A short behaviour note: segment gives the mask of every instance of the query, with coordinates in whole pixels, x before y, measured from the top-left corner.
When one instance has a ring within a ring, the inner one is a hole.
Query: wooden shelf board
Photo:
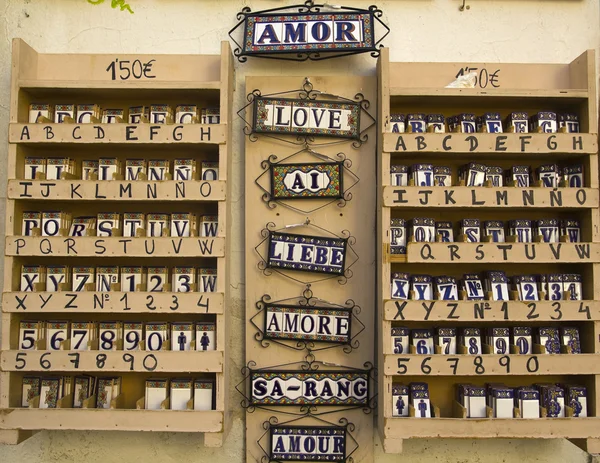
[[[412,263],[520,263],[595,263],[600,262],[600,243],[467,243],[463,242],[449,243],[421,243],[409,242],[407,246],[407,252],[405,262]],[[395,262],[392,258],[401,255],[390,255],[390,261]]]
[[[599,199],[598,189],[588,188],[555,188],[557,189],[539,187],[523,188],[510,187],[498,188],[476,187],[463,187],[459,186],[445,187],[389,186],[383,186],[383,207],[423,208],[430,207],[453,208],[502,208],[525,209],[532,208],[575,209],[589,209],[598,207]]]
[[[597,438],[600,434],[600,418],[592,417],[588,418],[551,418],[529,419],[469,419],[447,418],[385,418],[384,437],[394,439],[427,438],[464,438],[469,439],[492,438],[543,438]]]
[[[404,354],[384,354],[384,374],[388,375],[411,376],[447,376],[532,375],[589,375],[600,374],[600,354],[557,354],[553,355],[545,354],[522,355],[512,354],[508,355],[482,354],[480,356],[463,354],[449,355],[434,354],[428,355]],[[425,364],[432,369],[430,374],[425,374],[422,368],[422,363],[427,357],[431,357]],[[482,359],[483,372],[475,366],[478,358]],[[510,369],[500,363],[506,363],[507,356],[510,360]],[[406,366],[406,372],[400,373]],[[539,364],[538,369],[534,367]]]
[[[525,89],[495,88],[491,89],[467,88],[422,88],[400,87],[389,87],[390,97],[429,97],[439,99],[458,97],[462,99],[466,97],[491,99],[498,98],[538,99],[569,99],[580,100],[587,99],[589,95],[588,91],[583,89]]]
[[[195,237],[183,238],[159,237],[153,238],[147,237],[48,237],[6,236],[5,255],[10,256],[82,257],[181,257],[223,257],[225,250],[225,239],[221,237]]]
[[[20,180],[10,179],[8,183],[8,198],[18,200],[31,200],[102,201],[224,201],[226,197],[226,181],[220,181],[115,181],[69,180]]]
[[[141,90],[188,90],[192,91],[205,90],[220,90],[221,85],[220,81],[208,81],[204,82],[184,81],[156,81],[152,80],[146,81],[135,80],[117,81],[79,80],[25,80],[17,80],[18,87],[24,90],[47,89],[55,91],[56,94],[62,94],[61,90],[119,90],[127,92]]]
[[[164,373],[221,373],[223,369],[223,351],[75,351],[41,351],[35,350],[23,351],[11,350],[0,352],[0,370],[4,371],[39,372],[87,372],[92,373],[111,372],[131,372],[159,374]],[[97,367],[97,357],[100,353],[107,356],[103,368]],[[131,361],[126,361],[122,358],[125,354],[133,356],[133,370]],[[50,362],[51,366],[47,370],[40,365],[46,361]],[[23,359],[25,366],[19,359]]]
[[[63,314],[80,313],[119,313],[170,314],[222,314],[224,306],[224,294],[215,292],[209,293],[191,292],[187,293],[157,292],[51,292],[4,292],[2,296],[2,311],[8,313],[59,313]]]
[[[213,124],[209,125],[197,124],[172,125],[168,124],[68,124],[32,124],[10,123],[9,128],[9,143],[34,144],[70,144],[122,144],[126,145],[139,144],[225,144],[227,140],[227,126],[223,124]]]
[[[0,429],[39,430],[73,430],[138,431],[200,432],[210,433],[223,431],[223,411],[188,411],[154,410],[57,409],[24,409],[16,408],[0,410]]]
[[[528,322],[533,321],[537,322],[556,321],[566,322],[571,321],[600,321],[600,301],[587,300],[583,301],[536,301],[532,302],[524,301],[436,301],[398,300],[384,299],[384,320],[389,321],[407,322],[414,321],[427,321],[431,322],[442,321],[469,322],[475,321],[480,322]]]
[[[388,132],[383,134],[383,151],[391,153],[435,153],[441,155],[450,156],[459,153],[478,154],[482,153],[502,155],[511,154],[538,154],[544,156],[548,154],[587,154],[596,155],[598,150],[597,133],[502,133],[498,134],[472,133],[392,133]]]

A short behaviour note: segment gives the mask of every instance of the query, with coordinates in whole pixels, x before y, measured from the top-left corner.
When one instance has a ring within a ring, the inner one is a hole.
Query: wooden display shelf
[[[518,322],[583,321],[600,321],[600,301],[591,300],[577,301],[443,301],[396,300],[391,299],[383,299],[383,320],[403,322],[418,321],[490,322],[499,323],[510,321]]]
[[[596,417],[586,418],[551,418],[529,419],[496,419],[492,418],[476,419],[441,418],[386,418],[384,431],[385,435],[395,439],[426,438],[468,438],[472,439],[487,438],[512,438],[516,439],[529,438],[591,438],[597,435],[597,430],[600,425],[600,418]]]
[[[390,133],[383,133],[383,149],[390,153],[434,153],[447,156],[454,156],[458,153],[475,154],[495,154],[499,155],[514,154],[535,154],[541,157],[547,154],[576,155],[588,154],[593,155],[597,154],[598,148],[598,141],[595,134],[585,133],[471,133]]]
[[[437,99],[440,98],[460,98],[461,103],[469,97],[474,98],[478,100],[482,98],[491,99],[516,98],[520,100],[527,99],[542,99],[546,100],[552,98],[565,99],[579,99],[586,100],[589,96],[587,89],[516,89],[492,88],[488,90],[476,88],[433,88],[395,87],[391,86],[389,90],[390,97],[429,97]]]
[[[471,355],[461,354],[449,355],[433,354],[427,355],[405,354],[385,354],[383,370],[386,375],[392,375],[413,376],[417,375],[430,376],[469,376],[546,375],[550,374],[573,375],[589,375],[600,374],[600,354],[544,354],[522,355],[513,354],[501,355],[491,354]]]
[[[223,257],[225,248],[225,239],[218,237],[197,237],[181,238],[159,237],[59,237],[27,237],[7,236],[5,254],[9,256],[23,256],[112,257],[122,256],[133,257]]]
[[[138,313],[162,315],[175,313],[180,314],[224,314],[224,294],[215,292],[208,293],[194,292],[185,293],[159,292],[66,292],[4,292],[2,296],[2,311],[6,313],[59,313],[63,314],[80,313]]]
[[[153,201],[171,201],[224,201],[226,197],[226,182],[222,181],[115,181],[69,180],[20,180],[10,179],[8,183],[8,199],[19,199],[53,201]]]
[[[143,90],[168,90],[192,92],[206,90],[219,90],[221,85],[221,81],[209,81],[200,83],[192,81],[174,81],[162,82],[131,80],[108,81],[86,80],[19,80],[18,84],[21,89],[29,91],[37,89],[44,89],[62,91],[64,92],[57,92],[62,95],[66,92],[77,90],[110,90],[114,91],[119,90],[129,92]]]
[[[199,432],[210,433],[223,432],[224,413],[220,411],[184,411],[162,410],[74,409],[40,409],[12,408],[0,410],[0,437],[4,430],[70,430],[121,431],[155,431],[159,430],[173,432]]]
[[[224,144],[227,140],[227,128],[225,124],[202,125],[198,124],[173,125],[165,124],[76,124],[47,124],[43,123],[29,124],[10,123],[9,128],[9,142],[19,144],[124,144],[204,144]]]
[[[171,373],[223,373],[223,351],[124,351],[120,350],[110,351],[43,351],[31,350],[25,351],[9,350],[0,352],[0,370],[7,372],[14,372],[18,371],[27,372],[85,372],[94,374],[104,372],[112,373],[117,372]],[[105,358],[104,362],[98,362],[99,355]]]
[[[600,262],[600,243],[543,243],[539,242],[525,243],[467,243],[463,242],[447,243],[411,243],[407,244],[407,255],[389,255],[390,262],[425,263],[489,263],[493,264],[502,263],[596,263]]]
[[[405,207],[423,208],[432,207],[455,208],[517,208],[590,209],[597,208],[599,203],[598,189],[584,188],[554,188],[532,187],[523,189],[515,187],[494,188],[490,187],[469,187],[455,186],[451,187],[383,186],[383,207]]]
[[[204,446],[221,446],[230,428],[228,347],[229,331],[229,300],[230,218],[232,111],[234,85],[232,52],[228,43],[223,41],[218,55],[39,54],[20,39],[13,39],[9,141],[5,267],[4,282],[0,368],[0,442],[17,443],[38,430],[51,429],[205,432]],[[121,376],[121,394],[130,402],[139,398],[146,378],[165,373],[213,373],[215,412],[120,410],[33,410],[11,408],[20,402],[23,372],[36,372],[57,376],[66,371]],[[50,315],[71,318],[85,313],[96,321],[113,321],[116,314],[147,321],[159,316],[168,322],[214,314],[217,351],[136,351],[15,351],[20,321],[34,315],[47,320]],[[214,293],[128,292],[18,292],[21,263],[76,266],[103,256],[102,265],[149,265],[149,257],[157,257],[156,265],[174,268],[193,258],[214,258],[218,275]],[[184,210],[218,215],[217,237],[126,237],[68,236],[64,229],[58,237],[14,236],[19,230],[22,210],[61,210],[77,215],[89,208],[92,201],[99,201],[105,211],[128,212],[126,203],[134,202],[143,214],[151,211],[148,201],[157,201],[171,209],[180,200]],[[83,144],[92,160],[104,157],[156,159],[179,157],[194,159],[199,170],[201,161],[219,162],[218,181],[87,181],[70,178],[58,180],[22,180],[25,157],[73,155],[77,161]],[[30,104],[95,104],[102,109],[123,109],[125,115],[131,106],[168,105],[174,112],[177,105],[195,105],[198,111],[215,108],[220,114],[220,124],[81,123],[30,123]]]
[[[378,343],[379,427],[385,453],[402,453],[403,440],[417,438],[566,438],[590,453],[600,453],[600,423],[598,401],[600,390],[600,347],[597,336],[600,319],[600,295],[598,277],[600,232],[597,158],[598,150],[598,128],[595,53],[591,49],[568,64],[539,64],[469,63],[483,81],[476,82],[482,88],[462,89],[444,88],[465,70],[464,63],[390,63],[388,50],[384,48],[378,60],[379,103],[378,176],[378,283],[379,331],[382,335]],[[498,263],[507,274],[543,273],[548,264],[581,273],[577,263],[585,263],[585,293],[590,301],[428,301],[391,299],[391,271],[424,274],[441,274],[435,264],[449,265],[460,263],[460,274],[495,269]],[[586,337],[585,354],[432,355],[392,354],[391,327],[432,328],[443,326],[520,326],[537,327],[547,323],[553,326],[576,326]],[[436,208],[435,219],[456,222],[470,217],[477,211],[488,220],[505,218],[510,209],[525,219],[529,210],[535,220],[545,213],[580,219],[586,243],[463,243],[407,243],[407,255],[390,254],[390,219],[427,216],[422,208]],[[503,382],[512,387],[539,382],[542,378],[560,384],[586,384],[589,418],[541,419],[484,419],[448,418],[457,383]],[[455,183],[460,165],[470,162],[497,163],[504,169],[520,164],[536,167],[545,164],[583,164],[585,188],[542,188],[532,179],[532,187],[390,186],[390,166],[421,162],[451,167]],[[580,133],[511,133],[504,123],[504,133],[391,133],[390,115],[396,113],[454,114],[499,112],[503,121],[512,111],[571,113],[579,115]],[[432,402],[442,408],[442,418],[392,418],[392,383],[428,382]]]

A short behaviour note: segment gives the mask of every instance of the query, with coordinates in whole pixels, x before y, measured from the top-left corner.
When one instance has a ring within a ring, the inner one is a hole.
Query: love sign
[[[361,108],[359,103],[281,98],[270,98],[257,96],[254,101],[253,132],[258,133],[266,133],[293,134],[319,136],[326,136],[355,139],[360,139],[360,116]]]

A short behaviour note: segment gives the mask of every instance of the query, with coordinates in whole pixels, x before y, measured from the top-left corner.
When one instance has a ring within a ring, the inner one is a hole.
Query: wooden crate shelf
[[[600,366],[597,354],[551,354],[519,355],[515,354],[499,355],[494,354],[468,355],[464,354],[448,355],[435,354],[427,355],[401,354],[385,354],[384,374],[391,376],[396,375],[413,376],[417,375],[430,376],[467,376],[530,375],[556,374],[565,375],[600,374]]]
[[[527,321],[545,322],[550,321],[600,321],[600,301],[595,300],[573,301],[441,301],[394,300],[383,298],[383,321],[422,321],[489,322],[500,323],[508,321],[522,322]]]
[[[224,411],[184,411],[168,410],[70,409],[31,409],[11,408],[0,411],[0,436],[3,429],[10,430],[83,430],[110,431],[155,431],[159,429],[170,432],[192,432],[219,433],[224,423]]]
[[[117,90],[130,92],[143,90],[152,91],[160,90],[175,91],[196,92],[206,90],[214,90],[219,91],[222,84],[220,81],[208,81],[200,83],[196,82],[184,81],[152,82],[154,81],[105,81],[83,80],[79,81],[71,80],[24,80],[18,82],[20,88],[27,91],[34,91],[37,89],[50,89],[55,93],[58,89],[61,96],[68,92],[77,93],[77,90]]]
[[[459,186],[445,187],[389,186],[383,186],[383,207],[424,208],[497,208],[526,209],[531,208],[576,209],[581,208],[594,209],[598,207],[599,201],[599,194],[597,189],[585,188],[554,188],[532,187],[524,189],[513,187],[496,188],[492,187],[463,187]]]
[[[8,199],[17,199],[52,201],[155,201],[159,199],[163,201],[224,201],[226,197],[226,182],[222,181],[148,181],[103,181],[81,180],[21,180],[11,179],[8,183]]]
[[[402,262],[401,255],[389,255],[390,262],[394,262],[397,257],[399,262],[416,263],[434,262],[439,263],[486,263],[495,264],[503,262],[518,263],[526,263],[530,262],[541,263],[553,262],[564,263],[600,263],[600,243],[542,243],[538,242],[528,243],[470,243],[459,242],[455,243],[407,243],[407,252]]]
[[[199,237],[177,238],[159,237],[54,237],[7,236],[5,252],[6,256],[22,256],[85,257],[113,257],[118,256],[139,257],[223,257],[225,248],[225,238]]]
[[[0,442],[17,443],[30,436],[32,431],[51,429],[204,432],[206,446],[221,446],[232,424],[229,403],[229,324],[230,194],[232,101],[234,88],[232,53],[229,44],[223,41],[219,55],[155,55],[39,54],[20,39],[13,40],[13,48],[9,137],[5,264],[0,361]],[[215,322],[217,351],[16,351],[20,321],[59,319],[78,321],[85,318],[96,321],[183,321],[207,319]],[[19,292],[21,265],[80,265],[197,267],[202,263],[218,270],[215,293],[138,292]],[[193,212],[199,215],[218,215],[218,228],[216,237],[119,237],[19,236],[23,210],[63,210],[75,216],[105,212],[117,212]],[[115,157],[123,162],[127,159],[194,159],[199,173],[202,161],[219,162],[218,180],[110,181],[79,180],[69,176],[59,180],[24,180],[24,158],[70,156],[80,169],[82,160]],[[30,373],[42,377],[81,373],[122,376],[121,391],[128,409],[108,410],[58,409],[19,409],[22,377]],[[64,104],[98,104],[102,109],[166,104],[173,108],[183,104],[220,110],[219,124],[89,123],[29,123],[29,106],[33,103]],[[157,375],[214,378],[214,411],[134,410],[136,401],[143,395],[145,380]],[[130,72],[120,70],[123,62]],[[156,209],[148,201],[158,202]]]
[[[598,124],[594,51],[587,51],[568,64],[472,64],[474,68],[502,69],[502,86],[490,84],[486,88],[466,89],[444,88],[464,66],[458,63],[390,63],[389,50],[383,49],[378,61],[379,97],[378,184],[378,298],[379,330],[378,351],[380,408],[378,426],[386,453],[400,453],[405,439],[426,438],[566,438],[590,453],[600,453],[600,341],[600,251],[598,175]],[[391,272],[459,275],[501,268],[507,275],[552,272],[582,273],[586,300],[508,301],[428,301],[391,299]],[[391,327],[426,328],[471,326],[488,327],[521,326],[578,326],[582,337],[583,354],[482,355],[419,355],[410,352],[394,355],[390,335]],[[391,218],[411,219],[417,216],[455,222],[465,218],[488,220],[537,219],[549,217],[575,218],[581,222],[584,243],[408,242],[406,255],[391,254],[389,226]],[[511,387],[534,384],[542,381],[585,385],[588,393],[588,418],[540,419],[485,419],[451,418],[456,383],[506,382]],[[396,113],[445,114],[499,112],[503,120],[512,111],[550,111],[578,113],[582,133],[391,133],[390,115]],[[583,164],[585,181],[581,188],[544,188],[535,183],[528,187],[458,187],[457,168],[470,162],[498,165],[505,169],[513,165]],[[429,383],[431,402],[443,411],[435,418],[396,418],[392,416],[392,383],[408,383],[418,381]],[[407,165],[424,162],[453,168],[452,186],[391,186],[391,165]]]
[[[223,373],[223,351],[123,351],[119,350],[113,351],[22,351],[4,350],[0,356],[0,367],[2,371],[45,372],[50,370],[54,372],[83,372],[95,374],[101,373],[130,372],[150,372],[154,374],[167,373]],[[98,363],[99,354],[105,359],[101,368]],[[129,354],[132,358],[124,359]]]
[[[459,98],[462,103],[468,96],[477,99],[484,98],[496,99],[517,98],[520,100],[525,99],[561,99],[565,98],[586,100],[590,93],[585,89],[511,89],[495,88],[487,90],[483,89],[461,88],[425,88],[403,87],[389,87],[389,93],[391,97],[400,97],[404,98],[415,97],[431,97],[436,99],[447,98]]]
[[[220,314],[224,313],[224,294],[215,292],[210,293],[192,292],[186,293],[160,292],[66,292],[4,292],[2,296],[2,308],[5,313],[79,313],[123,313],[157,314],[161,315],[174,313],[183,314]]]
[[[510,420],[502,419],[474,419],[440,418],[425,419],[415,418],[390,418],[386,419],[385,433],[398,439],[413,438],[468,438],[472,439],[485,438],[513,438],[517,439],[528,438],[593,438],[598,435],[595,431],[600,424],[600,418],[571,418],[517,419]]]
[[[598,150],[598,140],[593,134],[585,133],[574,134],[562,133],[545,134],[537,133],[501,133],[497,134],[485,133],[395,133],[385,132],[383,136],[383,149],[390,153],[433,153],[437,155],[449,157],[462,153],[471,155],[475,153],[502,156],[509,154],[517,154],[521,155],[534,154],[542,157],[555,152],[564,155],[578,155],[585,154],[596,155]]]
[[[123,145],[132,144],[152,145],[157,144],[225,144],[227,140],[227,133],[228,129],[226,124],[202,125],[198,124],[180,125],[128,124],[23,124],[11,123],[9,127],[9,142],[17,144],[119,144]]]

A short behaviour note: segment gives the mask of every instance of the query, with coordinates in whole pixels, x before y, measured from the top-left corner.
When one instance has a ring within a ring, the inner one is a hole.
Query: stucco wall
[[[111,8],[111,0],[93,6],[85,0],[0,0],[0,159],[5,159],[9,100],[10,58],[10,39],[19,36],[40,52],[69,53],[85,52],[110,53],[219,53],[219,45],[235,22],[235,13],[245,5],[255,10],[276,7],[290,2],[276,1],[235,2],[230,0],[128,0],[135,14]],[[385,42],[390,48],[393,61],[454,61],[466,64],[470,62],[568,62],[588,48],[597,48],[600,43],[598,0],[466,0],[472,9],[461,13],[458,0],[397,0],[377,2],[393,32]],[[42,432],[16,447],[0,446],[0,462],[103,461],[179,461],[242,462],[244,437],[241,409],[236,408],[233,429],[223,449],[204,449],[201,435],[179,434]],[[470,441],[428,440],[407,443],[403,455],[382,455],[377,442],[377,462],[517,462],[526,461],[583,463],[589,461],[587,455],[566,441]],[[234,108],[240,108],[245,94],[244,81],[247,75],[289,75],[353,73],[360,74],[374,73],[375,60],[366,56],[320,63],[286,64],[267,61],[252,61],[236,67],[236,91]],[[234,315],[230,351],[232,360],[232,384],[236,384],[243,358],[243,229],[234,226],[232,235],[234,255],[231,281],[234,304],[227,308]],[[234,140],[233,199],[235,221],[243,224],[243,144],[239,121],[236,121]],[[0,162],[0,228],[2,235],[0,246],[4,246],[4,203],[6,187],[5,162]],[[346,5],[368,6],[370,2],[351,2]],[[232,394],[234,406],[240,399]]]

